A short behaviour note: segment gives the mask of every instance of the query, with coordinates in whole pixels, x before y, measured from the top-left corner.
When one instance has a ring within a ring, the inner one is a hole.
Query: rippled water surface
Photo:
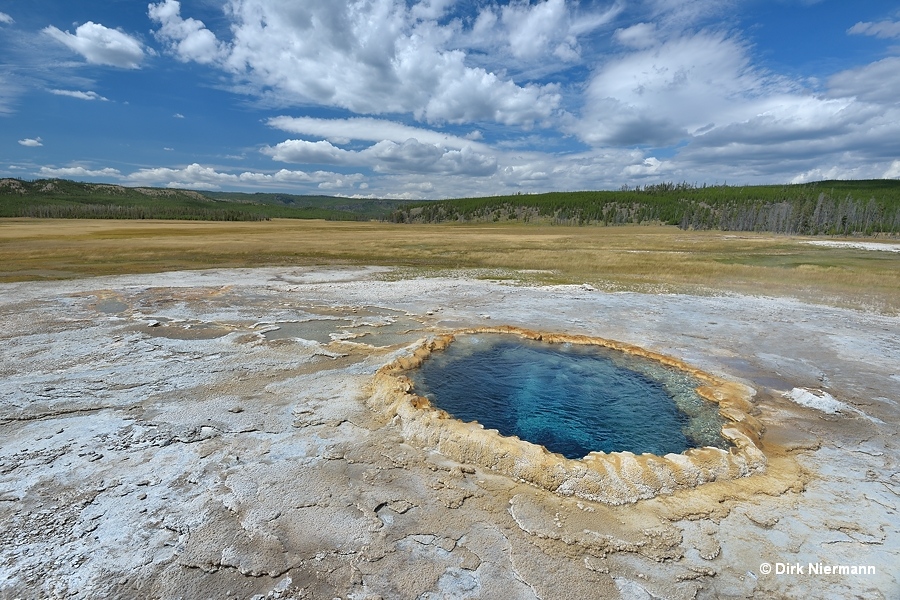
[[[699,446],[726,446],[720,435],[722,421],[716,405],[700,398],[694,390],[700,383],[689,375],[651,360],[600,347],[569,344],[548,344],[500,334],[459,336],[448,349],[433,354],[412,376],[416,392],[429,398],[434,405],[465,421],[476,421],[505,435],[514,435],[571,458],[582,458],[592,451],[630,451],[638,454],[648,452],[659,455]]]

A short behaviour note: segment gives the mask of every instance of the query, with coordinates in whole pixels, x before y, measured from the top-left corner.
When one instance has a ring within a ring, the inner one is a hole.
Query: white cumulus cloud
[[[623,9],[622,3],[614,3],[608,8],[598,11],[585,8],[577,2],[566,0],[544,0],[536,2],[511,2],[502,6],[492,3],[480,8],[470,29],[461,31],[455,38],[463,46],[490,53],[493,59],[503,65],[504,55],[511,60],[507,66],[513,69],[527,70],[536,68],[543,71],[565,68],[570,63],[580,61],[582,49],[578,38],[592,32],[611,22]]]
[[[46,27],[43,32],[83,56],[89,63],[133,69],[139,68],[145,54],[143,45],[135,38],[118,30],[108,28],[100,24],[88,21],[77,28],[74,34],[68,32],[64,32],[53,26]]]
[[[209,188],[218,188],[225,184],[235,183],[239,181],[239,177],[235,174],[221,173],[210,167],[206,167],[196,163],[180,169],[175,169],[166,167],[150,168],[141,169],[126,176],[126,180],[144,185],[164,184],[170,187],[201,188],[205,185]]]
[[[413,138],[400,143],[387,140],[378,143],[360,153],[364,157],[372,160],[376,171],[384,172],[397,170],[402,172],[458,174],[473,177],[481,177],[493,174],[497,167],[497,157],[481,154],[467,147],[459,150],[448,149],[429,144],[424,144]]]
[[[362,150],[344,150],[327,141],[287,140],[272,147],[266,146],[260,151],[277,161],[301,164],[327,164],[373,168],[376,172],[425,173],[453,174],[480,177],[490,175],[497,170],[497,158],[492,155],[483,154],[469,147],[454,149],[426,143],[410,138],[400,143],[390,140],[383,140]]]
[[[528,83],[520,85],[503,74],[468,64],[466,49],[450,44],[460,24],[438,25],[432,18],[439,16],[453,3],[434,1],[409,5],[399,0],[337,0],[325,3],[314,0],[230,0],[226,12],[231,21],[231,41],[220,41],[202,22],[181,16],[179,2],[171,0],[150,5],[150,17],[160,25],[155,33],[181,60],[215,64],[231,74],[239,88],[282,105],[315,105],[337,107],[364,114],[406,113],[427,122],[460,122],[487,121],[528,127],[554,117],[562,100],[556,85]],[[562,6],[559,0],[551,0],[551,7]]]
[[[764,37],[754,42],[754,29],[741,33],[740,0],[477,0],[222,0],[222,21],[190,15],[196,3],[173,0],[147,0],[154,44],[175,60],[206,65],[216,78],[265,107],[266,124],[287,134],[258,146],[276,168],[244,171],[200,164],[143,169],[129,174],[90,166],[45,167],[49,172],[74,177],[108,176],[132,183],[203,189],[236,188],[364,190],[375,196],[436,197],[607,187],[670,180],[753,183],[811,180],[824,177],[897,177],[900,136],[900,58],[894,49],[850,68],[809,78],[781,75],[762,65]],[[135,69],[155,53],[134,36],[89,21],[71,33],[48,26],[43,32],[94,63]],[[0,114],[9,113],[26,85],[81,100],[104,100],[91,80],[69,77],[32,84],[17,73],[0,73]],[[845,23],[846,33],[895,40],[900,38],[898,21]],[[20,140],[24,146],[40,147],[41,138]],[[321,118],[321,107],[342,118]],[[174,105],[164,114],[184,118]],[[254,161],[248,155],[227,160]]]
[[[74,167],[65,167],[61,168],[41,167],[39,172],[41,176],[55,178],[70,178],[93,177],[113,177],[117,178],[121,176],[121,172],[113,168],[106,168],[95,170],[88,169],[80,166]]]
[[[18,141],[19,144],[26,147],[39,147],[43,146],[42,139],[39,137],[35,138],[26,138]]]
[[[900,178],[900,160],[894,160],[891,164],[886,171],[882,174],[882,178],[888,179],[889,178],[893,179]]]
[[[223,49],[216,37],[205,25],[202,21],[191,18],[183,19],[180,14],[180,3],[176,0],[166,0],[157,4],[150,4],[148,8],[150,18],[160,24],[160,29],[155,32],[157,38],[168,45],[169,49],[181,60],[185,62],[193,61],[203,64],[213,63],[223,58]]]
[[[256,189],[267,186],[281,188],[288,184],[311,185],[321,189],[335,189],[352,187],[365,179],[364,175],[357,173],[346,174],[319,170],[311,172],[282,169],[273,173],[249,171],[234,173],[220,171],[213,167],[193,163],[184,167],[178,168],[161,167],[141,169],[123,177],[126,181],[138,185],[207,190],[218,189],[222,187],[236,188],[245,187]]]
[[[813,84],[780,76],[755,65],[754,48],[735,34],[705,30],[684,33],[641,22],[613,34],[622,49],[602,60],[585,86],[582,112],[565,125],[565,130],[598,149],[618,147],[672,148],[665,159],[648,155],[617,171],[621,181],[639,181],[651,175],[657,180],[720,181],[751,183],[778,181],[807,181],[823,177],[846,178],[876,178],[891,172],[892,162],[900,151],[900,57],[893,56],[834,74],[823,82]],[[676,10],[674,3],[660,2],[660,9]],[[807,85],[822,86],[812,90]]]
[[[141,169],[126,175],[116,168],[89,168],[82,166],[59,167],[42,166],[36,174],[42,177],[65,178],[90,181],[99,177],[117,179],[133,185],[209,190],[224,187],[236,188],[245,187],[252,189],[263,187],[283,188],[287,185],[301,185],[310,186],[316,189],[332,189],[353,188],[365,180],[365,176],[359,173],[339,173],[321,170],[309,172],[298,170],[281,169],[275,172],[227,172],[211,167],[194,163],[184,167],[176,168],[162,167]]]
[[[415,19],[426,20],[435,20],[441,18],[446,12],[448,8],[456,2],[456,0],[422,0],[412,6],[410,10],[411,14]]]
[[[272,147],[266,147],[262,149],[263,154],[270,156],[276,161],[294,163],[327,164],[339,164],[352,162],[349,157],[359,154],[350,151],[341,149],[326,141],[287,140]]]
[[[509,44],[513,55],[519,58],[533,58],[547,53],[549,48],[558,48],[562,58],[578,58],[576,38],[568,36],[568,22],[569,12],[565,0],[548,0],[533,5],[524,3],[512,3],[501,8],[501,22],[506,26],[509,37]]]

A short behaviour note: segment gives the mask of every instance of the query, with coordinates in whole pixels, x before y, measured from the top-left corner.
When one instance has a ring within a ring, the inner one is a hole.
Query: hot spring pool
[[[723,423],[716,404],[703,399],[694,391],[701,383],[688,374],[652,360],[593,345],[569,344],[551,344],[500,334],[461,335],[444,350],[432,354],[420,368],[409,373],[416,392],[461,421],[477,421],[485,427],[541,445],[568,458],[581,458],[593,451],[665,454],[682,452],[691,447],[729,447],[720,434]]]

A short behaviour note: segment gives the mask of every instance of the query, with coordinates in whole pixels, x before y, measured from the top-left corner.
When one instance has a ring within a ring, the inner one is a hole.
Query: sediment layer
[[[559,494],[612,504],[625,504],[713,481],[734,479],[765,471],[767,460],[760,448],[760,439],[764,429],[760,421],[750,415],[752,390],[740,384],[724,381],[673,358],[631,345],[595,337],[540,332],[508,326],[463,329],[428,340],[408,355],[399,358],[378,370],[369,401],[370,407],[394,421],[407,438],[461,462],[482,466]],[[704,383],[697,391],[705,399],[718,403],[721,415],[727,420],[720,434],[732,444],[728,450],[713,447],[693,448],[681,453],[662,456],[624,452],[593,452],[583,459],[572,460],[514,436],[504,436],[475,422],[464,423],[432,405],[428,399],[416,394],[406,373],[420,366],[432,352],[444,349],[460,334],[501,333],[549,343],[567,343],[601,346],[650,359],[687,372]]]

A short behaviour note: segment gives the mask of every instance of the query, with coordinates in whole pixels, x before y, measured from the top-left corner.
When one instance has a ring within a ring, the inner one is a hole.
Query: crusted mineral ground
[[[0,598],[672,598],[900,598],[896,565],[900,563],[900,453],[898,449],[900,382],[900,318],[763,297],[606,294],[578,286],[528,287],[466,277],[404,280],[381,269],[282,269],[187,272],[0,286]],[[601,503],[486,466],[484,461],[409,431],[400,412],[378,408],[379,372],[456,330],[495,327],[498,323],[528,330],[615,340],[690,365],[745,396],[728,419],[757,446],[766,462],[698,486],[659,486],[654,497],[640,500],[614,492]],[[811,574],[809,565],[873,567],[873,574]]]

